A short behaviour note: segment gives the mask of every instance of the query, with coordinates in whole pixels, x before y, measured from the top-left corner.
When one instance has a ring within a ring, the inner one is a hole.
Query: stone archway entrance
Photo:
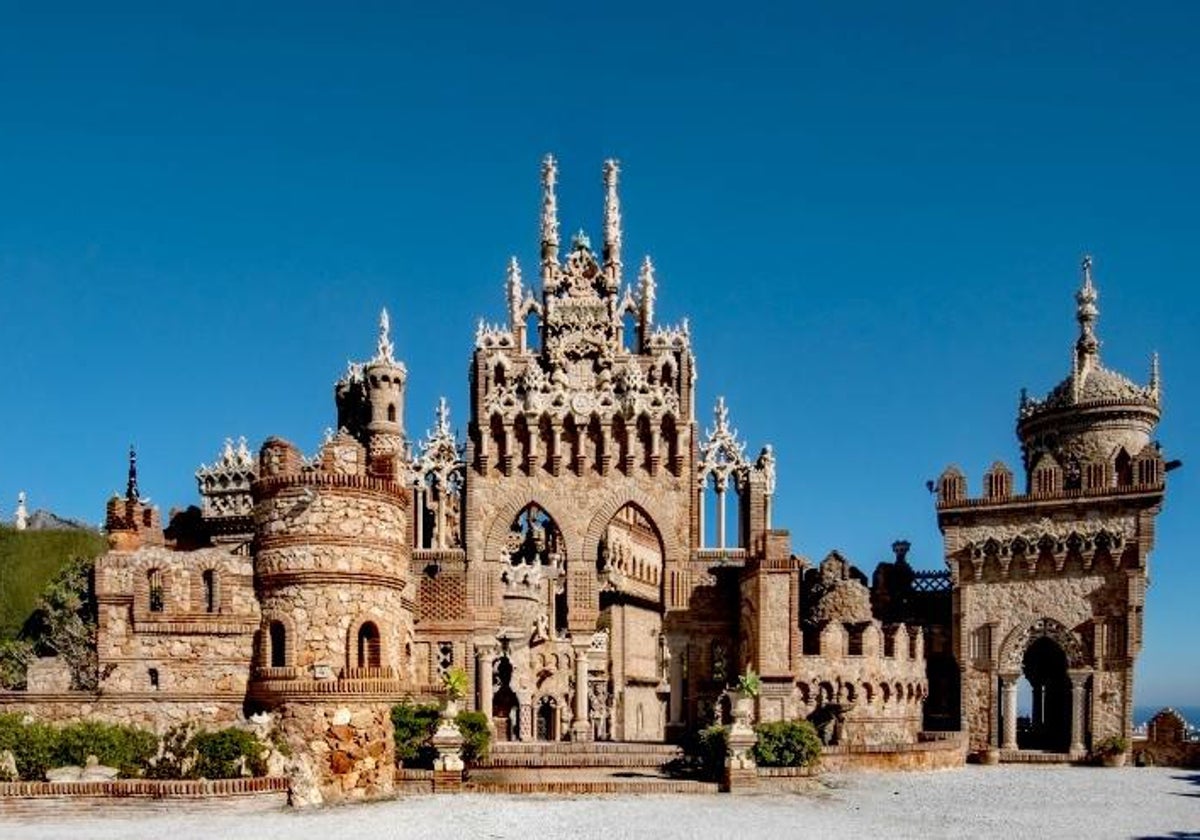
[[[1053,639],[1043,636],[1033,640],[1024,653],[1022,673],[1031,690],[1031,702],[1027,717],[1018,711],[1017,743],[1019,749],[1067,752],[1071,741],[1071,684],[1068,675],[1066,654]]]
[[[1015,629],[1006,638],[999,657],[1000,673],[998,681],[1000,745],[1005,750],[1030,750],[1082,754],[1087,726],[1085,697],[1090,676],[1082,644],[1074,633],[1058,621],[1044,617],[1027,626]],[[1028,682],[1031,696],[1029,714],[1023,718],[1019,714],[1018,694],[1022,678]]]

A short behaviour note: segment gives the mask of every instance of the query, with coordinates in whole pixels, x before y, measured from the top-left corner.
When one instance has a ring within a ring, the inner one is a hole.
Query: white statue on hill
[[[16,510],[15,511],[15,526],[16,530],[21,531],[26,530],[28,517],[26,507],[26,496],[23,490],[18,493]]]

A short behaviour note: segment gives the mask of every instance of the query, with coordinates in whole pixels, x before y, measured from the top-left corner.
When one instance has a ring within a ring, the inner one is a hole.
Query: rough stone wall
[[[0,692],[0,713],[28,714],[39,721],[64,724],[81,720],[93,720],[141,727],[161,734],[174,725],[191,722],[207,729],[218,729],[244,723],[242,697],[221,699],[215,695],[173,700],[146,693],[97,694],[84,692],[68,692],[56,694],[40,694],[29,692]],[[178,699],[187,696],[177,693]]]
[[[110,552],[97,559],[95,577],[99,615],[97,641],[103,691],[155,695],[167,701],[180,694],[240,698],[244,696],[259,615],[249,559],[220,548],[178,552],[162,547],[144,547],[132,552]],[[161,610],[151,610],[150,577],[162,582]],[[204,573],[211,573],[214,599],[209,612]],[[151,668],[156,672],[157,686],[152,683]]]
[[[324,803],[377,798],[389,794],[394,790],[395,772],[395,748],[390,716],[391,703],[356,702],[351,698],[342,698],[329,703],[287,703],[278,710],[278,725],[293,753],[308,763]]]

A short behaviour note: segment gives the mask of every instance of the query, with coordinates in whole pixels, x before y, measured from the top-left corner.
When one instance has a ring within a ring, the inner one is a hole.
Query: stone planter
[[[1106,754],[1101,757],[1101,762],[1104,767],[1116,768],[1125,767],[1128,755],[1124,752],[1119,753]]]

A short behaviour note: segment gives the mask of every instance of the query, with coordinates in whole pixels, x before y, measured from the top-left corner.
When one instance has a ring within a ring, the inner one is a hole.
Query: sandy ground
[[[234,815],[177,806],[153,813],[95,814],[56,821],[0,822],[1,838],[142,838],[158,840],[216,837],[295,840],[348,838],[538,838],[593,837],[611,840],[628,837],[683,838],[718,837],[727,839],[791,837],[884,838],[950,838],[1123,837],[1200,838],[1200,772],[1162,768],[1110,770],[1086,768],[972,767],[933,773],[878,773],[828,777],[819,792],[802,794],[764,794],[749,796],[509,797],[493,796],[423,797],[305,812]]]

